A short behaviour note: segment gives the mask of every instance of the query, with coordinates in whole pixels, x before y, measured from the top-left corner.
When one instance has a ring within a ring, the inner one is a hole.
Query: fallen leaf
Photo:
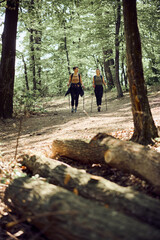
[[[109,205],[107,204],[105,204],[105,208],[109,208]]]
[[[64,184],[67,185],[71,178],[72,177],[68,174],[67,173],[64,180]]]
[[[73,193],[76,195],[78,195],[78,191],[75,187],[73,190]]]

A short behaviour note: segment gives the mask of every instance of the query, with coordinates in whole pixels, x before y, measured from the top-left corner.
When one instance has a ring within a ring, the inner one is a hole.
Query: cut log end
[[[52,148],[52,158],[58,157],[58,156],[62,157],[66,157],[85,164],[89,164],[98,163],[103,164],[105,163],[111,167],[113,167],[125,172],[128,172],[137,176],[143,179],[152,184],[156,193],[160,195],[160,182],[159,178],[160,174],[160,153],[153,150],[147,148],[139,144],[129,141],[124,141],[115,138],[105,133],[100,133],[93,137],[89,143],[79,140],[69,140],[61,141],[59,140],[53,141]]]

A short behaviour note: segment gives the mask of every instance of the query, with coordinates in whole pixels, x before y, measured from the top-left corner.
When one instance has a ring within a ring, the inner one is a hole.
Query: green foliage
[[[139,1],[138,4],[138,15],[140,28],[141,38],[142,47],[143,53],[144,73],[147,85],[151,85],[155,84],[160,83],[160,33],[159,28],[160,30],[160,2],[156,0],[149,1],[145,0],[147,1]]]
[[[25,1],[20,1],[19,21],[17,39],[17,51],[16,72],[14,105],[16,109],[23,105],[23,109],[27,108],[34,109],[35,98],[38,96],[40,97],[60,95],[64,94],[67,89],[67,84],[69,79],[69,75],[74,65],[78,65],[85,86],[88,90],[92,88],[92,78],[95,73],[95,69],[99,66],[104,76],[103,67],[104,61],[103,50],[112,49],[112,54],[104,60],[114,59],[115,55],[115,37],[116,7],[117,1],[105,0],[60,0],[56,1],[48,0],[27,0]],[[144,73],[147,84],[151,85],[160,81],[160,4],[158,0],[141,0],[137,2],[139,28],[141,36],[143,55]],[[124,68],[126,71],[125,48],[123,22],[123,18],[121,18],[121,26],[119,38],[120,44],[120,75],[122,71],[122,63],[124,63]],[[115,76],[113,65],[111,69],[113,77]],[[26,73],[24,67],[26,65]]]
[[[47,111],[43,108],[43,104],[41,95],[39,91],[20,91],[20,89],[17,89],[17,91],[15,91],[14,98],[14,108],[15,114],[22,112],[22,113],[35,112],[43,112]]]
[[[88,1],[84,0],[80,1],[57,1],[53,5],[52,1],[43,1],[42,7],[39,12],[37,0],[36,0],[30,9],[31,10],[27,12],[28,6],[26,3],[22,5],[20,16],[19,36],[23,34],[23,39],[20,44],[24,48],[23,53],[28,69],[28,79],[30,88],[33,89],[33,75],[32,71],[33,63],[31,60],[31,56],[33,56],[33,50],[31,53],[29,43],[31,23],[36,31],[42,32],[40,46],[37,50],[35,42],[34,44],[35,66],[35,71],[38,70],[38,61],[37,56],[39,56],[39,63],[41,67],[41,84],[40,88],[44,88],[46,85],[46,91],[43,91],[45,95],[60,94],[64,94],[69,77],[69,72],[72,72],[72,68],[74,65],[78,65],[84,83],[87,88],[92,88],[92,81],[88,81],[92,78],[97,66],[101,68],[103,64],[103,57],[102,50],[107,44],[107,48],[114,48],[114,27],[115,21],[113,1]],[[16,78],[16,87],[23,85],[24,88],[24,75],[22,63],[20,55],[18,62],[20,66],[16,66],[21,70]],[[39,82],[37,71],[36,74],[36,81]],[[47,7],[49,3],[50,8]]]

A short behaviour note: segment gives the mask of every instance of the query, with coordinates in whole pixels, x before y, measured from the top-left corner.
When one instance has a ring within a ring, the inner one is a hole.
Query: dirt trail
[[[68,98],[56,97],[52,101],[44,103],[43,106],[46,112],[23,117],[22,122],[21,131],[19,131],[20,125],[20,120],[16,118],[3,121],[0,119],[0,139],[2,159],[0,155],[1,165],[3,170],[0,169],[0,177],[5,176],[8,180],[8,177],[14,177],[14,171],[22,172],[22,171],[15,158],[15,154],[18,136],[19,132],[20,134],[17,151],[17,157],[27,151],[39,152],[44,153],[48,153],[53,140],[58,139],[82,139],[88,141],[99,132],[106,132],[122,139],[129,139],[133,132],[133,122],[129,95],[127,92],[122,99],[116,99],[116,93],[111,92],[107,94],[107,109],[106,111],[105,97],[104,95],[102,110],[99,114],[97,110],[94,96],[93,103],[92,113],[91,108],[92,97],[88,95],[85,96],[85,109],[83,109],[83,99],[81,98],[77,113],[71,113],[71,109],[69,107]],[[6,205],[3,202],[3,198],[5,189],[9,183],[5,182],[5,184],[0,184],[0,239],[18,239],[22,240],[29,239],[36,239],[43,240],[47,239],[41,233],[26,222],[18,224],[14,227],[7,231],[4,227],[7,223],[20,218],[15,214],[10,212]],[[83,168],[88,172],[95,175],[99,175],[122,186],[129,186],[135,189],[155,197],[150,186],[146,183],[135,176],[102,166],[95,164],[91,166],[85,166],[73,161],[70,159],[60,159],[73,166]],[[156,126],[160,126],[160,91],[153,91],[149,93],[149,100],[153,116]],[[160,151],[160,143],[158,143],[155,150]]]
[[[46,151],[54,139],[77,139],[90,140],[93,136],[99,132],[106,132],[115,136],[119,132],[121,138],[127,139],[131,136],[133,129],[133,122],[129,95],[127,92],[122,99],[116,99],[116,93],[107,93],[107,109],[106,111],[105,95],[103,99],[102,111],[99,113],[96,108],[95,97],[93,97],[92,113],[91,109],[92,96],[86,95],[84,99],[84,110],[83,107],[83,98],[80,98],[79,106],[77,113],[71,113],[71,109],[69,107],[69,103],[68,98],[56,97],[53,101],[45,103],[44,104],[45,113],[31,115],[28,117],[23,117],[22,124],[18,146],[18,155],[22,153],[26,150],[40,151],[42,152]],[[20,123],[19,119],[11,119],[4,121],[0,121],[1,145],[3,156],[13,158],[15,153]],[[160,91],[149,94],[149,100],[154,120],[157,126],[160,126]]]

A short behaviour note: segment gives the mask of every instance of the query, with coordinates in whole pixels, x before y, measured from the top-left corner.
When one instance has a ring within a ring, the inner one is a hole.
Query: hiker
[[[82,82],[81,76],[78,72],[78,67],[76,66],[74,67],[73,68],[74,73],[71,74],[69,78],[69,83],[66,85],[70,86],[70,87],[67,92],[66,95],[69,93],[71,94],[71,104],[72,108],[71,112],[74,113],[72,112],[77,112],[78,103],[79,97],[79,95],[83,96],[84,95],[84,91],[83,90],[84,86]],[[75,109],[74,107],[75,105]]]
[[[97,109],[99,113],[101,111],[101,107],[103,92],[103,85],[107,86],[106,85],[106,84],[104,80],[104,78],[101,74],[100,76],[100,70],[98,69],[96,69],[96,74],[93,78],[93,86],[95,89],[94,91],[95,93],[97,105]]]

